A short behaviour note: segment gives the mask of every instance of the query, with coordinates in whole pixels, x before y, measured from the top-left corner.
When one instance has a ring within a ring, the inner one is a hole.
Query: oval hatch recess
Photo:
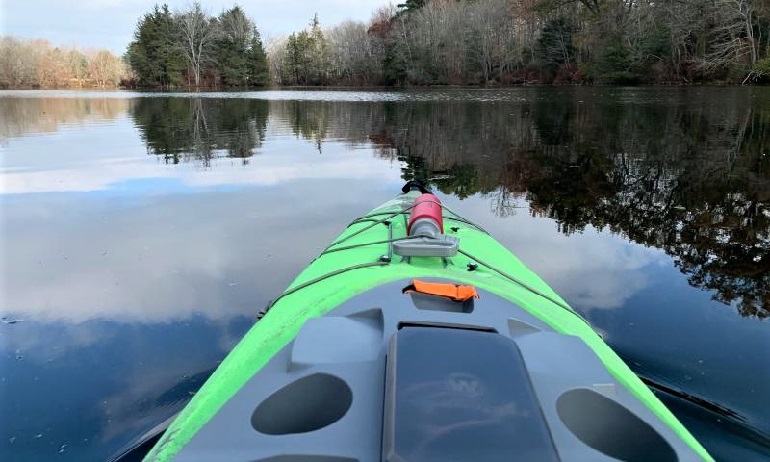
[[[627,462],[647,461],[666,462],[675,462],[679,459],[670,444],[651,426],[620,404],[590,389],[579,388],[567,391],[560,395],[556,403],[559,418],[572,433],[585,444],[611,457]]]
[[[320,429],[340,420],[348,411],[352,402],[352,391],[346,382],[337,376],[325,373],[316,373],[298,379],[281,388],[260,403],[253,412],[251,419],[252,427],[259,432],[268,435],[279,435],[310,432]]]

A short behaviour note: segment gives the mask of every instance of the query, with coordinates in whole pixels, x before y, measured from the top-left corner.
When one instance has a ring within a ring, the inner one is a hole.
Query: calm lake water
[[[649,383],[718,460],[770,460],[770,88],[608,88],[594,87],[374,92],[319,91],[182,94],[55,92],[0,92],[0,213],[2,265],[0,323],[0,461],[103,460],[117,457],[158,430],[180,410],[250,326],[259,310],[280,294],[298,272],[354,218],[393,196],[407,178],[428,179],[448,206],[483,226],[535,270],[594,325],[635,371]]]

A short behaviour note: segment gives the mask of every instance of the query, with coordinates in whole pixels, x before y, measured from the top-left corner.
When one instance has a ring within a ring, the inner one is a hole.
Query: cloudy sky
[[[163,0],[75,0],[71,2],[56,0],[0,0],[0,34],[27,38],[44,38],[57,45],[75,45],[82,48],[105,48],[122,55],[130,41],[139,18]],[[201,0],[204,9],[213,15],[236,4],[240,5],[254,22],[265,39],[291,33],[302,29],[309,23],[314,13],[318,13],[322,27],[330,27],[347,19],[368,21],[376,9],[389,4],[391,0],[240,0]],[[185,9],[193,0],[167,0],[170,10]]]

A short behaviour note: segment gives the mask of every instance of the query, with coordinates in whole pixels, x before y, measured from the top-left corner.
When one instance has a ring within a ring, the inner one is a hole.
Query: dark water
[[[483,226],[527,263],[594,324],[616,350],[653,387],[718,460],[770,460],[770,88],[713,88],[539,88],[402,92],[268,92],[237,94],[163,95],[128,93],[0,92],[2,304],[0,310],[0,460],[102,460],[117,456],[154,432],[183,406],[266,305],[350,220],[394,195],[405,178],[430,179],[448,205]]]

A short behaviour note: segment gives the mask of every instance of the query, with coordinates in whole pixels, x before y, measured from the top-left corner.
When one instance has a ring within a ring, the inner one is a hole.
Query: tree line
[[[323,31],[316,16],[308,28],[272,43],[269,47],[271,77],[275,83],[286,85],[410,85],[556,83],[632,83],[770,82],[770,2],[762,0],[407,0],[400,5],[380,8],[368,23],[348,21]]]
[[[171,13],[166,5],[156,6],[139,20],[134,35],[134,40],[129,44],[125,57],[137,77],[138,85],[148,87],[242,87],[268,84],[267,58],[259,33],[253,21],[247,17],[239,6],[235,6],[214,17],[206,13],[199,3],[195,2],[186,10]]]
[[[157,6],[141,17],[122,61],[105,50],[87,53],[51,47],[47,42],[3,38],[0,42],[0,87],[65,87],[135,85],[146,87],[242,87],[268,85],[348,85],[355,86],[448,85],[504,85],[538,83],[672,84],[713,82],[736,83],[770,83],[770,2],[761,0],[407,0],[401,4],[384,6],[375,11],[368,22],[348,21],[323,29],[316,14],[302,31],[272,40],[266,47],[254,23],[238,5],[211,17],[197,1],[185,10],[171,12],[167,5]]]
[[[116,88],[130,79],[129,71],[121,58],[106,50],[91,50],[83,51],[73,47],[57,47],[44,40],[24,40],[8,36],[0,37],[0,88]]]

